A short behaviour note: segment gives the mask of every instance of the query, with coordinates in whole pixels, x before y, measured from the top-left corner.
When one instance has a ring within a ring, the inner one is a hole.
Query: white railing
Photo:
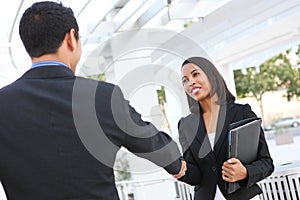
[[[171,178],[163,178],[161,179],[136,180],[116,182],[116,184],[120,198],[122,200],[144,200],[153,199],[176,200],[192,200],[194,191],[193,186],[180,182],[175,179]],[[263,180],[258,183],[263,191],[263,192],[260,196],[260,200],[300,200],[300,161],[296,162],[290,163],[279,166],[276,166],[275,171],[271,176]],[[5,200],[6,199],[4,191],[0,181],[0,200]],[[141,197],[140,193],[143,193],[144,196]],[[157,198],[153,198],[154,195],[158,196]]]
[[[118,190],[121,200],[144,200],[153,199],[176,200],[193,200],[193,195],[194,191],[193,186],[180,182],[175,179],[171,178],[163,178],[165,179],[160,179],[132,181],[127,181],[117,182],[117,186]],[[260,200],[300,200],[300,162],[291,163],[275,167],[275,172],[269,177],[263,180],[258,183],[260,186],[263,192],[260,196]],[[145,194],[142,198],[137,195],[135,195],[141,191]],[[153,194],[162,195],[157,198],[150,198]],[[170,196],[161,198],[159,198],[166,193]],[[156,184],[156,188],[152,187]]]
[[[176,193],[176,198],[179,200],[193,200],[194,188],[194,187],[189,185],[182,182],[176,181],[177,182],[173,182],[175,183]]]
[[[159,199],[182,200],[193,200],[193,186],[180,182],[175,179],[171,178],[163,178],[161,179],[136,180],[129,181],[125,181],[117,182],[116,184],[119,194],[121,200],[135,200],[139,199],[143,200],[150,199]],[[137,193],[146,193],[143,198],[139,198],[135,196],[141,196]],[[158,198],[153,198],[154,193],[160,197]]]
[[[277,176],[272,176],[264,180],[259,183],[263,191],[264,191],[260,198],[263,200],[299,200],[300,198],[300,181],[299,183],[300,178],[300,174],[293,174],[291,175],[283,176],[275,177]]]
[[[269,177],[261,181],[259,184],[263,191],[263,195],[262,193],[261,198],[263,200],[300,200],[300,162],[298,161],[299,162],[290,163],[275,167],[275,172]]]

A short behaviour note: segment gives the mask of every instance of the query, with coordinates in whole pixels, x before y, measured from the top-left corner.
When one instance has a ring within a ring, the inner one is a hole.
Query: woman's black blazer
[[[194,200],[198,200],[202,199],[209,200],[213,200],[216,190],[216,185],[218,185],[225,198],[231,200],[243,200],[249,199],[262,192],[258,185],[256,183],[270,175],[274,170],[273,162],[268,149],[263,130],[261,129],[258,152],[256,161],[249,164],[244,164],[248,172],[248,178],[242,181],[239,181],[241,188],[234,193],[228,194],[226,188],[226,182],[222,179],[221,170],[223,164],[228,158],[228,140],[229,124],[246,118],[256,117],[255,113],[253,112],[248,104],[244,105],[233,103],[231,103],[225,106],[221,106],[220,108],[216,132],[216,136],[213,151],[209,141],[201,112],[201,110],[197,113],[192,113],[186,117],[181,119],[178,125],[180,142],[183,150],[183,156],[187,163],[187,171],[185,176],[179,180],[195,186]]]

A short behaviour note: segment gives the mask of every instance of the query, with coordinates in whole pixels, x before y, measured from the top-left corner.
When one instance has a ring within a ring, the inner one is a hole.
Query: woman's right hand
[[[238,159],[234,158],[231,158],[229,159],[223,163],[222,170],[222,177],[224,181],[230,182],[234,182],[245,179],[247,178],[248,174],[247,170],[243,164]]]
[[[182,160],[181,163],[182,163],[180,172],[177,174],[173,175],[174,178],[179,179],[184,176],[187,169],[186,162],[187,161]]]

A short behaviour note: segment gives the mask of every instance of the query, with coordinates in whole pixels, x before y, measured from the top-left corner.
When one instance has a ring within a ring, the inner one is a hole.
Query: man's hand
[[[186,163],[183,159],[181,162],[182,163],[180,172],[177,174],[173,175],[174,178],[178,179],[184,176],[187,169]]]
[[[224,162],[222,168],[222,177],[224,181],[231,182],[235,182],[241,180],[246,179],[248,175],[247,170],[244,166],[238,159],[234,158],[230,158],[230,159]]]

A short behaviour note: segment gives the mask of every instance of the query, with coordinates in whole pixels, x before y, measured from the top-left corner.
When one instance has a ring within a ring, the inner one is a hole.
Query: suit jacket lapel
[[[180,131],[185,134],[185,136],[187,144],[185,144],[186,147],[190,147],[191,150],[195,158],[203,158],[209,154],[213,159],[215,159],[214,155],[213,155],[209,140],[207,135],[206,130],[203,119],[201,114],[197,113],[199,114],[192,114],[187,117],[181,122],[180,129],[185,129]]]
[[[228,133],[228,126],[233,120],[236,113],[236,109],[234,109],[234,104],[232,103],[230,104],[221,106],[219,112],[218,121],[216,131],[216,136],[215,141],[214,152],[216,156],[220,153],[221,148],[224,143],[228,141],[227,139]]]
[[[208,155],[213,159],[216,160],[216,158],[220,153],[220,151],[225,142],[228,142],[227,138],[228,134],[228,125],[233,122],[233,120],[236,114],[236,108],[233,103],[229,103],[231,104],[225,105],[220,107],[216,132],[215,144],[213,148],[214,150],[212,153],[212,148],[209,141],[203,119],[202,114],[193,114],[188,117],[184,121],[184,125],[180,126],[186,130],[182,131],[187,134],[185,136],[189,146],[195,157],[199,158],[203,158]]]
[[[203,158],[208,155],[213,159],[215,160],[216,159],[213,153],[212,152],[212,148],[214,147],[211,147],[210,142],[208,137],[206,128],[204,122],[202,114],[200,114],[199,119],[199,126],[196,137],[199,145],[200,149],[198,147],[198,158]]]
[[[200,118],[199,114],[191,114],[182,120],[179,127],[180,131],[180,132],[184,133],[185,140],[186,144],[184,144],[185,148],[191,147],[191,145],[196,141],[194,140],[199,140],[197,137],[199,130],[200,122]],[[195,139],[196,138],[198,139]]]

